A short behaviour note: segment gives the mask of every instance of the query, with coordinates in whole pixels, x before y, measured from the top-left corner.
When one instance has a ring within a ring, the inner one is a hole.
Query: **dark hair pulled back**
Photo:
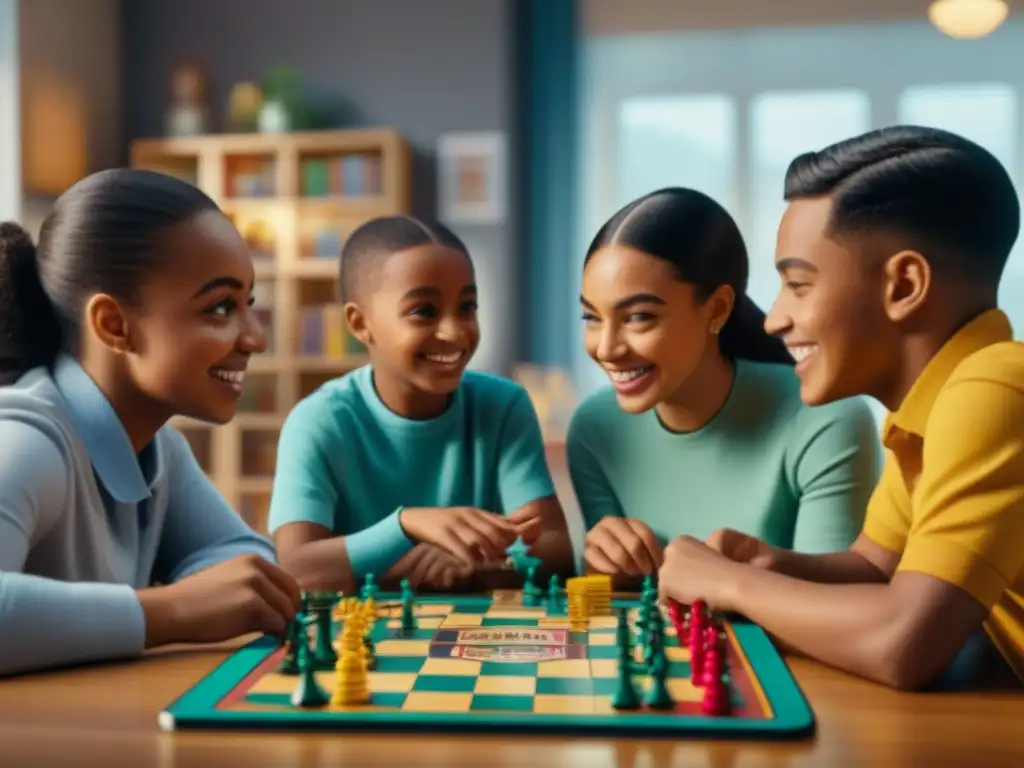
[[[142,169],[114,169],[98,172],[79,181],[60,196],[41,227],[38,247],[23,228],[12,222],[0,223],[0,385],[11,384],[32,368],[52,365],[62,352],[75,353],[79,345],[81,317],[89,297],[102,292],[129,304],[137,298],[137,287],[168,255],[159,249],[160,237],[169,229],[206,211],[218,210],[213,200],[193,185],[170,176]]]

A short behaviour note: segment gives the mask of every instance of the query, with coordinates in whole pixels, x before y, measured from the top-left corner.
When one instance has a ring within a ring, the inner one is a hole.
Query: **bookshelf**
[[[253,528],[265,532],[280,427],[294,404],[323,383],[367,362],[356,340],[348,338],[338,302],[338,256],[347,233],[372,217],[408,213],[411,205],[411,159],[408,144],[391,128],[274,134],[237,134],[133,141],[130,150],[131,165],[175,175],[197,185],[214,198],[249,243],[257,269],[256,307],[268,331],[268,351],[251,361],[236,419],[220,427],[183,418],[174,422],[192,445],[197,459],[225,497]]]

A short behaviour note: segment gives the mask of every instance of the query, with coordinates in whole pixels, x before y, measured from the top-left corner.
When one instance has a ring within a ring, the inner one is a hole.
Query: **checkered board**
[[[372,630],[377,656],[375,669],[368,674],[372,701],[364,705],[299,709],[289,702],[299,677],[276,672],[286,650],[275,639],[263,637],[240,649],[160,714],[162,728],[382,730],[428,729],[462,732],[474,729],[544,732],[693,735],[702,734],[718,738],[804,737],[813,731],[814,715],[779,654],[760,627],[740,621],[725,622],[733,711],[728,717],[708,717],[701,713],[702,689],[691,684],[688,649],[680,646],[668,623],[669,689],[676,704],[673,711],[617,711],[610,704],[617,682],[616,616],[593,617],[586,632],[573,632],[563,611],[524,606],[519,591],[483,597],[417,596],[417,629],[408,637],[401,633],[397,595],[379,595],[380,614]],[[640,602],[632,596],[615,596],[613,608],[627,608],[632,622]],[[316,672],[317,682],[329,696],[334,684],[334,671]],[[651,683],[646,675],[635,677],[641,696]]]

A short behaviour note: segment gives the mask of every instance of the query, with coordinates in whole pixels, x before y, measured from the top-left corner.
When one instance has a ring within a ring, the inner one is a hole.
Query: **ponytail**
[[[724,355],[731,359],[744,359],[756,362],[783,363],[791,365],[795,362],[781,339],[768,333],[764,328],[765,314],[746,294],[740,294],[729,318],[720,331],[720,347]]]
[[[28,371],[39,366],[52,367],[61,348],[62,336],[60,319],[42,284],[36,249],[29,234],[20,226],[11,222],[2,222],[0,226],[0,387],[12,384]]]

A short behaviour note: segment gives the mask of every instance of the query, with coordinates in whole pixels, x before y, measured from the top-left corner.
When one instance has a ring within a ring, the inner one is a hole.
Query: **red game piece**
[[[711,685],[706,685],[702,702],[702,713],[709,716],[725,716],[731,712],[730,690],[723,677],[719,676]]]
[[[690,651],[691,682],[696,686],[702,685],[703,679],[704,648],[706,624],[703,609],[703,601],[698,600],[694,602],[691,610],[689,647]]]
[[[670,621],[676,632],[678,640],[681,646],[685,641],[685,632],[683,622],[683,610],[680,604],[674,600],[669,600],[667,604],[667,609]]]
[[[721,680],[724,664],[723,653],[720,642],[720,632],[717,626],[709,626],[706,632],[706,640],[701,669],[701,685],[706,686],[713,686],[717,680]]]

